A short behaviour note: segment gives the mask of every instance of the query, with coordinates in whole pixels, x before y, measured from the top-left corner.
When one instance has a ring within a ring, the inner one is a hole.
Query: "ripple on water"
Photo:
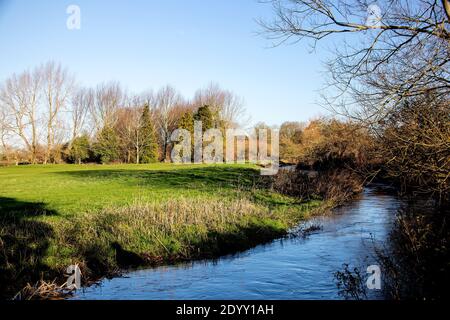
[[[361,198],[348,205],[335,210],[334,215],[318,218],[316,222],[323,227],[321,231],[312,233],[305,238],[297,238],[276,240],[269,244],[258,246],[243,253],[225,257],[212,261],[201,261],[130,272],[124,277],[105,280],[99,285],[90,287],[78,292],[73,299],[340,299],[333,276],[334,272],[341,270],[343,262],[357,265],[364,262],[366,258],[371,256],[372,239],[384,240],[388,233],[399,202],[394,196],[381,192],[373,187],[364,191]]]

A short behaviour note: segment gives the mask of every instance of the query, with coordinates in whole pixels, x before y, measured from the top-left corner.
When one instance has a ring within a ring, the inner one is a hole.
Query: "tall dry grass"
[[[77,263],[88,278],[93,278],[116,271],[120,268],[137,265],[149,265],[198,258],[211,257],[246,249],[257,244],[265,242],[287,233],[290,227],[300,220],[309,209],[308,205],[300,205],[297,210],[274,210],[243,197],[239,199],[218,199],[184,198],[162,202],[142,202],[138,200],[127,206],[120,208],[109,208],[96,212],[89,212],[77,215],[68,220],[55,222],[53,226],[55,233],[53,243],[57,244],[57,248],[52,257],[61,268]]]
[[[115,275],[127,267],[150,266],[202,258],[211,258],[230,253],[238,252],[287,234],[290,228],[314,211],[320,210],[321,201],[315,201],[298,203],[281,195],[267,191],[256,190],[252,193],[241,190],[238,196],[229,197],[217,195],[213,197],[209,194],[196,197],[180,197],[165,201],[158,199],[149,202],[140,197],[124,207],[107,207],[101,210],[94,209],[60,219],[56,216],[40,215],[23,216],[20,220],[13,214],[0,218],[0,279],[2,283],[1,295],[6,298],[12,297],[23,287],[20,297],[24,298],[57,297],[47,288],[56,288],[66,280],[64,276],[67,266],[78,264],[83,274],[82,283],[87,284],[105,276]],[[35,285],[38,280],[43,281]]]

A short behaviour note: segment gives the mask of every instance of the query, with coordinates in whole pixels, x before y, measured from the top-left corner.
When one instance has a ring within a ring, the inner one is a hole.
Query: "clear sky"
[[[285,121],[303,121],[327,112],[317,105],[320,90],[324,84],[324,65],[327,53],[319,48],[314,52],[304,43],[273,48],[270,42],[256,33],[261,30],[254,19],[272,16],[271,7],[255,0],[88,0],[0,0],[0,81],[12,74],[38,65],[49,60],[59,62],[75,74],[81,84],[94,86],[102,81],[118,80],[130,91],[138,93],[148,89],[157,89],[166,84],[174,85],[185,97],[192,97],[196,89],[204,87],[211,82],[216,82],[244,98],[247,111],[251,115],[252,123],[263,121],[269,124],[280,124]],[[81,30],[69,30],[66,26],[67,15],[66,10],[71,3],[81,8]]]

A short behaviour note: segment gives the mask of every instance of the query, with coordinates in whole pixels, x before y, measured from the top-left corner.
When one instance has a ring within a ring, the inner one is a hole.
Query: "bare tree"
[[[3,154],[6,158],[7,161],[9,161],[9,151],[8,144],[6,140],[8,137],[10,129],[10,125],[8,120],[6,108],[4,104],[0,102],[0,141],[1,145],[0,154]]]
[[[32,72],[26,71],[18,75],[15,74],[6,80],[0,91],[0,101],[2,104],[2,108],[6,114],[6,118],[10,118],[10,130],[20,138],[29,152],[31,162],[35,164],[37,159],[38,137],[38,108],[40,96],[40,88],[42,81],[42,77],[39,69],[36,69]]]
[[[155,100],[157,120],[159,127],[160,135],[160,139],[162,144],[163,154],[163,160],[166,161],[167,159],[167,153],[170,142],[171,133],[175,126],[177,121],[177,116],[176,109],[182,104],[183,100],[182,96],[175,89],[169,85],[167,85],[159,90],[156,95]]]
[[[130,163],[133,157],[136,164],[141,163],[141,157],[142,151],[146,144],[146,143],[141,135],[140,125],[141,127],[141,116],[143,107],[149,100],[149,96],[135,96],[128,98],[126,103],[126,107],[119,110],[118,120],[115,128],[120,134],[121,144],[126,158],[126,162]]]
[[[92,110],[94,103],[95,93],[93,89],[87,88],[79,88],[74,94],[72,98],[71,109],[70,111],[71,115],[71,124],[72,122],[71,131],[72,129],[70,145],[76,137],[77,138],[82,131],[85,126],[87,118],[88,111]]]
[[[213,113],[215,117],[216,122],[223,121],[223,125],[226,127],[232,127],[237,126],[239,121],[241,120],[245,121],[246,112],[244,106],[243,99],[236,95],[230,91],[221,89],[218,84],[211,83],[206,88],[198,90],[195,94],[193,101],[193,104],[198,107],[208,105]]]
[[[415,1],[401,0],[391,0],[377,1],[376,6],[365,0],[271,0],[276,16],[273,22],[260,21],[269,38],[275,41],[275,46],[284,42],[295,42],[305,39],[310,39],[314,47],[317,41],[334,36],[341,36],[335,59],[328,64],[331,75],[330,85],[337,90],[337,94],[324,97],[326,105],[336,112],[375,124],[381,120],[408,98],[434,91],[438,95],[448,95],[450,87],[449,67],[450,53],[450,38],[448,9],[450,5],[448,0],[439,1],[419,0]]]
[[[66,107],[73,89],[74,81],[72,77],[68,74],[67,70],[62,68],[61,65],[50,62],[42,66],[43,86],[43,92],[45,99],[46,109],[45,114],[45,118],[47,134],[47,142],[46,151],[44,159],[44,164],[51,160],[52,156],[52,149],[55,144],[56,130],[59,120],[58,118],[62,110]]]
[[[113,127],[117,120],[117,112],[118,108],[124,104],[125,98],[126,96],[119,82],[111,82],[98,85],[95,92],[95,97],[94,102],[91,106],[90,113],[94,124],[94,128],[96,132],[100,131],[104,127]]]

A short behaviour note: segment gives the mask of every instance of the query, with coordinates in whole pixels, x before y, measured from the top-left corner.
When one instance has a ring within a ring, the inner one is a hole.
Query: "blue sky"
[[[78,81],[85,85],[95,85],[103,81],[118,80],[130,91],[138,93],[151,88],[156,89],[166,84],[174,85],[185,97],[192,97],[196,89],[204,87],[211,82],[216,82],[244,98],[246,108],[253,122],[263,121],[269,124],[280,124],[285,121],[303,121],[327,112],[317,105],[320,90],[324,84],[324,68],[327,52],[320,47],[313,53],[305,43],[271,48],[271,43],[256,33],[260,28],[254,19],[272,16],[271,7],[254,0],[95,0],[0,0],[0,79],[50,60],[60,62],[76,75]],[[67,15],[66,8],[71,4],[77,4],[81,10],[81,30],[68,30],[66,26]]]

